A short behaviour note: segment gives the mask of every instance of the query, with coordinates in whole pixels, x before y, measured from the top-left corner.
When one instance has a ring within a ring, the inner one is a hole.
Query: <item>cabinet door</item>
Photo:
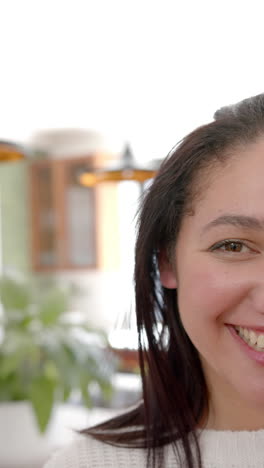
[[[43,161],[33,164],[31,168],[32,204],[32,232],[33,254],[33,266],[35,270],[75,269],[95,267],[97,262],[96,245],[96,202],[95,189],[81,186],[78,180],[79,173],[85,168],[91,167],[92,157],[78,159],[51,161]]]
[[[33,267],[36,269],[51,269],[56,267],[59,261],[57,247],[56,218],[55,201],[53,188],[54,184],[53,177],[53,168],[51,164],[36,164],[31,167],[31,171],[32,213],[32,233],[33,255]]]
[[[65,184],[64,198],[65,204],[65,213],[66,253],[66,267],[74,268],[95,267],[97,263],[96,246],[96,194],[94,188],[86,187],[80,185],[78,176],[84,169],[88,169],[89,165],[89,161],[77,160],[79,161],[67,161],[64,166]]]

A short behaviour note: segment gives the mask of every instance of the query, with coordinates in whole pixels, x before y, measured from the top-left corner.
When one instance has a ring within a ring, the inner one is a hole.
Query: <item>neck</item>
[[[223,406],[222,411],[219,407],[216,409],[212,403],[209,408],[209,414],[204,420],[201,425],[203,428],[224,431],[228,430],[233,431],[253,431],[261,429],[264,429],[264,412],[261,412],[239,406],[234,407],[230,410]]]
[[[254,431],[264,428],[264,397],[262,402],[254,402],[254,399],[251,400],[244,398],[236,391],[228,385],[223,385],[223,381],[219,381],[215,375],[213,386],[208,385],[209,389],[209,403],[208,414],[205,415],[200,425],[202,427],[207,429],[239,431]]]

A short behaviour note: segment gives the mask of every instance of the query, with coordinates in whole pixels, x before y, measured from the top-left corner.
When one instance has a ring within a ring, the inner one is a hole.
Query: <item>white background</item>
[[[263,91],[263,1],[223,0],[219,1],[159,0],[0,0],[0,137],[20,141],[27,141],[35,131],[45,128],[86,128],[106,132],[129,141],[137,159],[163,158],[174,144],[187,132],[199,125],[210,120],[217,107]]]

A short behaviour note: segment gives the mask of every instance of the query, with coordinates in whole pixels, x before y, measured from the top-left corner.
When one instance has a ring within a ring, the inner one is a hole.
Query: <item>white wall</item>
[[[27,141],[36,129],[60,127],[79,127],[96,129],[123,136],[131,142],[136,156],[140,159],[162,158],[184,134],[195,126],[211,119],[214,110],[220,106],[263,90],[263,48],[262,44],[263,16],[262,2],[258,0],[224,0],[217,2],[210,0],[10,0],[1,2],[0,49],[1,66],[0,81],[0,137]]]

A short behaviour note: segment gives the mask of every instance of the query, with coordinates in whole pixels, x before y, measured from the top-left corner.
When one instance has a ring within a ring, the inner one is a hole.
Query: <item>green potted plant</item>
[[[92,330],[85,324],[73,325],[72,321],[68,319],[66,313],[69,309],[70,294],[53,283],[44,286],[33,280],[22,282],[4,276],[0,281],[0,299],[2,306],[2,312],[0,320],[0,411],[12,403],[26,403],[32,410],[39,432],[44,433],[47,428],[51,418],[53,410],[57,403],[66,402],[74,391],[79,391],[83,402],[87,407],[91,407],[91,384],[96,384],[106,399],[111,393],[111,376],[114,370],[114,362],[106,351],[104,337],[100,334],[100,344],[91,344],[89,337],[99,337],[98,332],[91,334]]]

